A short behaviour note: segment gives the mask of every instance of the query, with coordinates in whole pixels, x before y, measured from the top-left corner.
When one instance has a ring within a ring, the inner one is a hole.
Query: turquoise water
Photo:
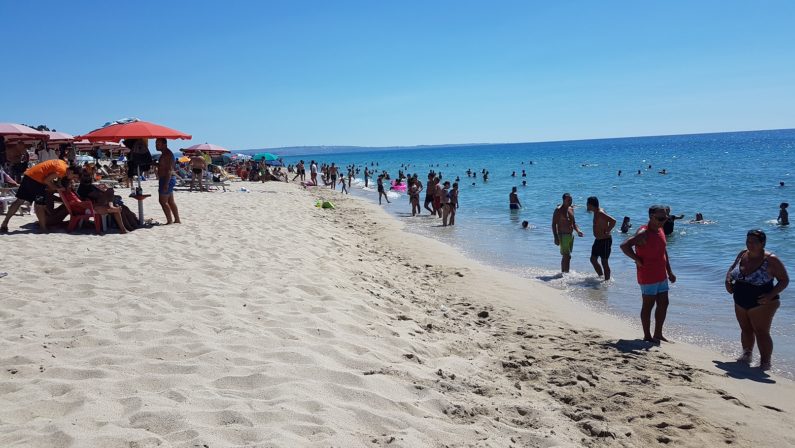
[[[744,248],[745,233],[752,228],[761,228],[768,233],[768,249],[778,255],[793,274],[795,270],[795,229],[775,225],[780,202],[795,203],[795,130],[751,132],[540,143],[460,146],[444,148],[392,150],[287,158],[287,163],[318,157],[322,161],[339,165],[379,163],[376,168],[395,175],[403,163],[424,182],[430,169],[441,171],[447,181],[460,175],[460,206],[455,227],[442,228],[439,220],[428,217],[412,218],[406,196],[392,193],[393,203],[384,207],[406,222],[408,230],[437,238],[482,261],[563,290],[586,307],[613,313],[636,324],[640,298],[633,264],[620,252],[619,245],[626,237],[615,231],[611,264],[614,279],[607,283],[599,282],[588,260],[592,241],[591,216],[584,208],[587,196],[597,196],[605,210],[619,221],[629,215],[635,228],[646,222],[648,206],[657,203],[670,205],[673,213],[687,215],[679,221],[667,247],[678,282],[673,286],[667,324],[669,337],[703,345],[733,357],[739,349],[739,331],[734,315],[732,298],[724,291],[723,278],[738,252]],[[586,237],[576,239],[570,275],[558,277],[560,257],[553,243],[550,226],[552,212],[564,192],[570,192],[574,199],[576,219]],[[782,305],[774,319],[774,369],[780,374],[795,378],[795,284],[782,294]],[[517,212],[508,211],[508,193],[516,185],[524,208]],[[488,182],[466,177],[467,168],[479,173],[485,168],[491,173]],[[352,193],[377,200],[377,193],[358,184]],[[701,212],[711,224],[690,224],[696,212]],[[532,228],[523,231],[519,223],[527,219]],[[657,174],[663,167],[669,174]],[[524,168],[527,178],[519,177]]]

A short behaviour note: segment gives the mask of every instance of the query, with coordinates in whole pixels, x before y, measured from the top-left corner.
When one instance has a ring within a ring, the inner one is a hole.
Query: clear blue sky
[[[456,1],[78,1],[0,1],[0,41],[4,42],[0,72],[0,121],[44,124],[71,133],[84,133],[110,120],[135,116],[194,134],[193,143],[210,142],[236,149],[301,145],[350,145],[379,146],[479,142],[514,142],[795,127],[795,1]]]

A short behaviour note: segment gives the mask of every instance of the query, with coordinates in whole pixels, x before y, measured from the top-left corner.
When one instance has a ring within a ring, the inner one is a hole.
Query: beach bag
[[[138,219],[137,215],[130,210],[126,205],[121,205],[121,213],[123,221],[131,230],[134,230],[140,228]]]

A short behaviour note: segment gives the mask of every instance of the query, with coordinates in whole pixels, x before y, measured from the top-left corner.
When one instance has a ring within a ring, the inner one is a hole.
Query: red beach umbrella
[[[213,144],[204,143],[185,148],[180,151],[183,153],[191,153],[200,151],[203,153],[214,155],[227,153],[231,152],[227,149]]]
[[[190,140],[192,136],[176,130],[163,126],[143,121],[135,121],[126,123],[114,124],[95,130],[89,133],[75,138],[84,139],[93,142],[97,141],[110,142],[118,142],[123,139],[150,139],[154,138],[181,139]]]
[[[13,140],[20,139],[48,140],[50,137],[47,133],[34,129],[24,125],[12,123],[0,123],[0,136]]]

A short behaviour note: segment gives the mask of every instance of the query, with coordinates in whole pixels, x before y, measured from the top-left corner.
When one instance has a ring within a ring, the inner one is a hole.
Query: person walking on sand
[[[512,189],[511,193],[509,195],[509,209],[512,210],[519,210],[522,206],[518,196],[517,189],[518,188],[514,186]]]
[[[203,192],[203,182],[204,172],[206,168],[207,163],[203,156],[201,152],[199,152],[191,158],[190,162],[192,170],[192,174],[190,186],[189,191],[193,191],[194,185],[196,180],[198,180],[198,190]]]
[[[587,210],[593,213],[593,232],[595,239],[591,251],[590,261],[599,277],[604,276],[605,281],[610,280],[611,272],[608,261],[608,259],[611,253],[612,241],[611,233],[616,224],[616,220],[605,212],[604,209],[600,208],[598,198],[594,196],[587,198]],[[599,262],[601,259],[601,267]]]
[[[176,178],[174,174],[175,160],[174,154],[167,146],[167,140],[159,137],[156,141],[156,148],[161,154],[159,164],[157,165],[159,186],[158,191],[158,195],[159,202],[167,220],[166,224],[181,223],[177,206],[174,199],[173,193],[176,182]]]
[[[304,167],[304,163],[301,159],[298,164],[297,164],[295,168],[296,174],[293,179],[293,181],[294,181],[299,178],[300,178],[301,183],[305,181]]]
[[[663,325],[666,318],[669,301],[668,296],[669,286],[668,282],[675,283],[676,277],[672,271],[666,247],[666,238],[662,227],[668,219],[668,214],[665,207],[661,205],[654,205],[649,208],[649,223],[641,226],[636,234],[625,241],[620,246],[623,253],[635,262],[637,271],[637,280],[640,286],[643,301],[640,315],[644,336],[644,340],[657,343],[668,340],[663,336]],[[651,312],[656,305],[654,334],[650,330]]]
[[[442,218],[443,226],[447,226],[450,217],[452,204],[451,199],[449,194],[451,185],[449,181],[444,181],[443,186],[441,200]]]
[[[740,252],[726,274],[725,285],[727,292],[733,295],[735,306],[735,314],[741,330],[741,342],[743,353],[736,361],[750,365],[754,344],[758,346],[760,354],[760,367],[763,371],[770,370],[773,347],[773,342],[770,333],[773,318],[780,305],[780,293],[788,286],[789,280],[786,269],[778,257],[765,250],[766,234],[761,230],[750,230],[746,237],[746,249]]]
[[[348,194],[349,194],[348,190],[346,186],[346,181],[344,177],[340,177],[339,183],[341,186],[341,193]]]
[[[379,175],[377,179],[377,188],[379,196],[378,201],[379,199],[379,205],[383,204],[382,203],[381,201],[382,195],[387,202],[387,203],[391,203],[389,200],[384,188],[384,182],[383,184],[384,177],[383,175]]]
[[[555,245],[560,247],[561,261],[561,272],[568,273],[570,269],[570,263],[574,240],[573,233],[575,230],[579,238],[585,236],[576,223],[572,203],[572,198],[570,193],[564,193],[562,197],[562,204],[557,206],[553,212],[552,223],[552,229]]]

